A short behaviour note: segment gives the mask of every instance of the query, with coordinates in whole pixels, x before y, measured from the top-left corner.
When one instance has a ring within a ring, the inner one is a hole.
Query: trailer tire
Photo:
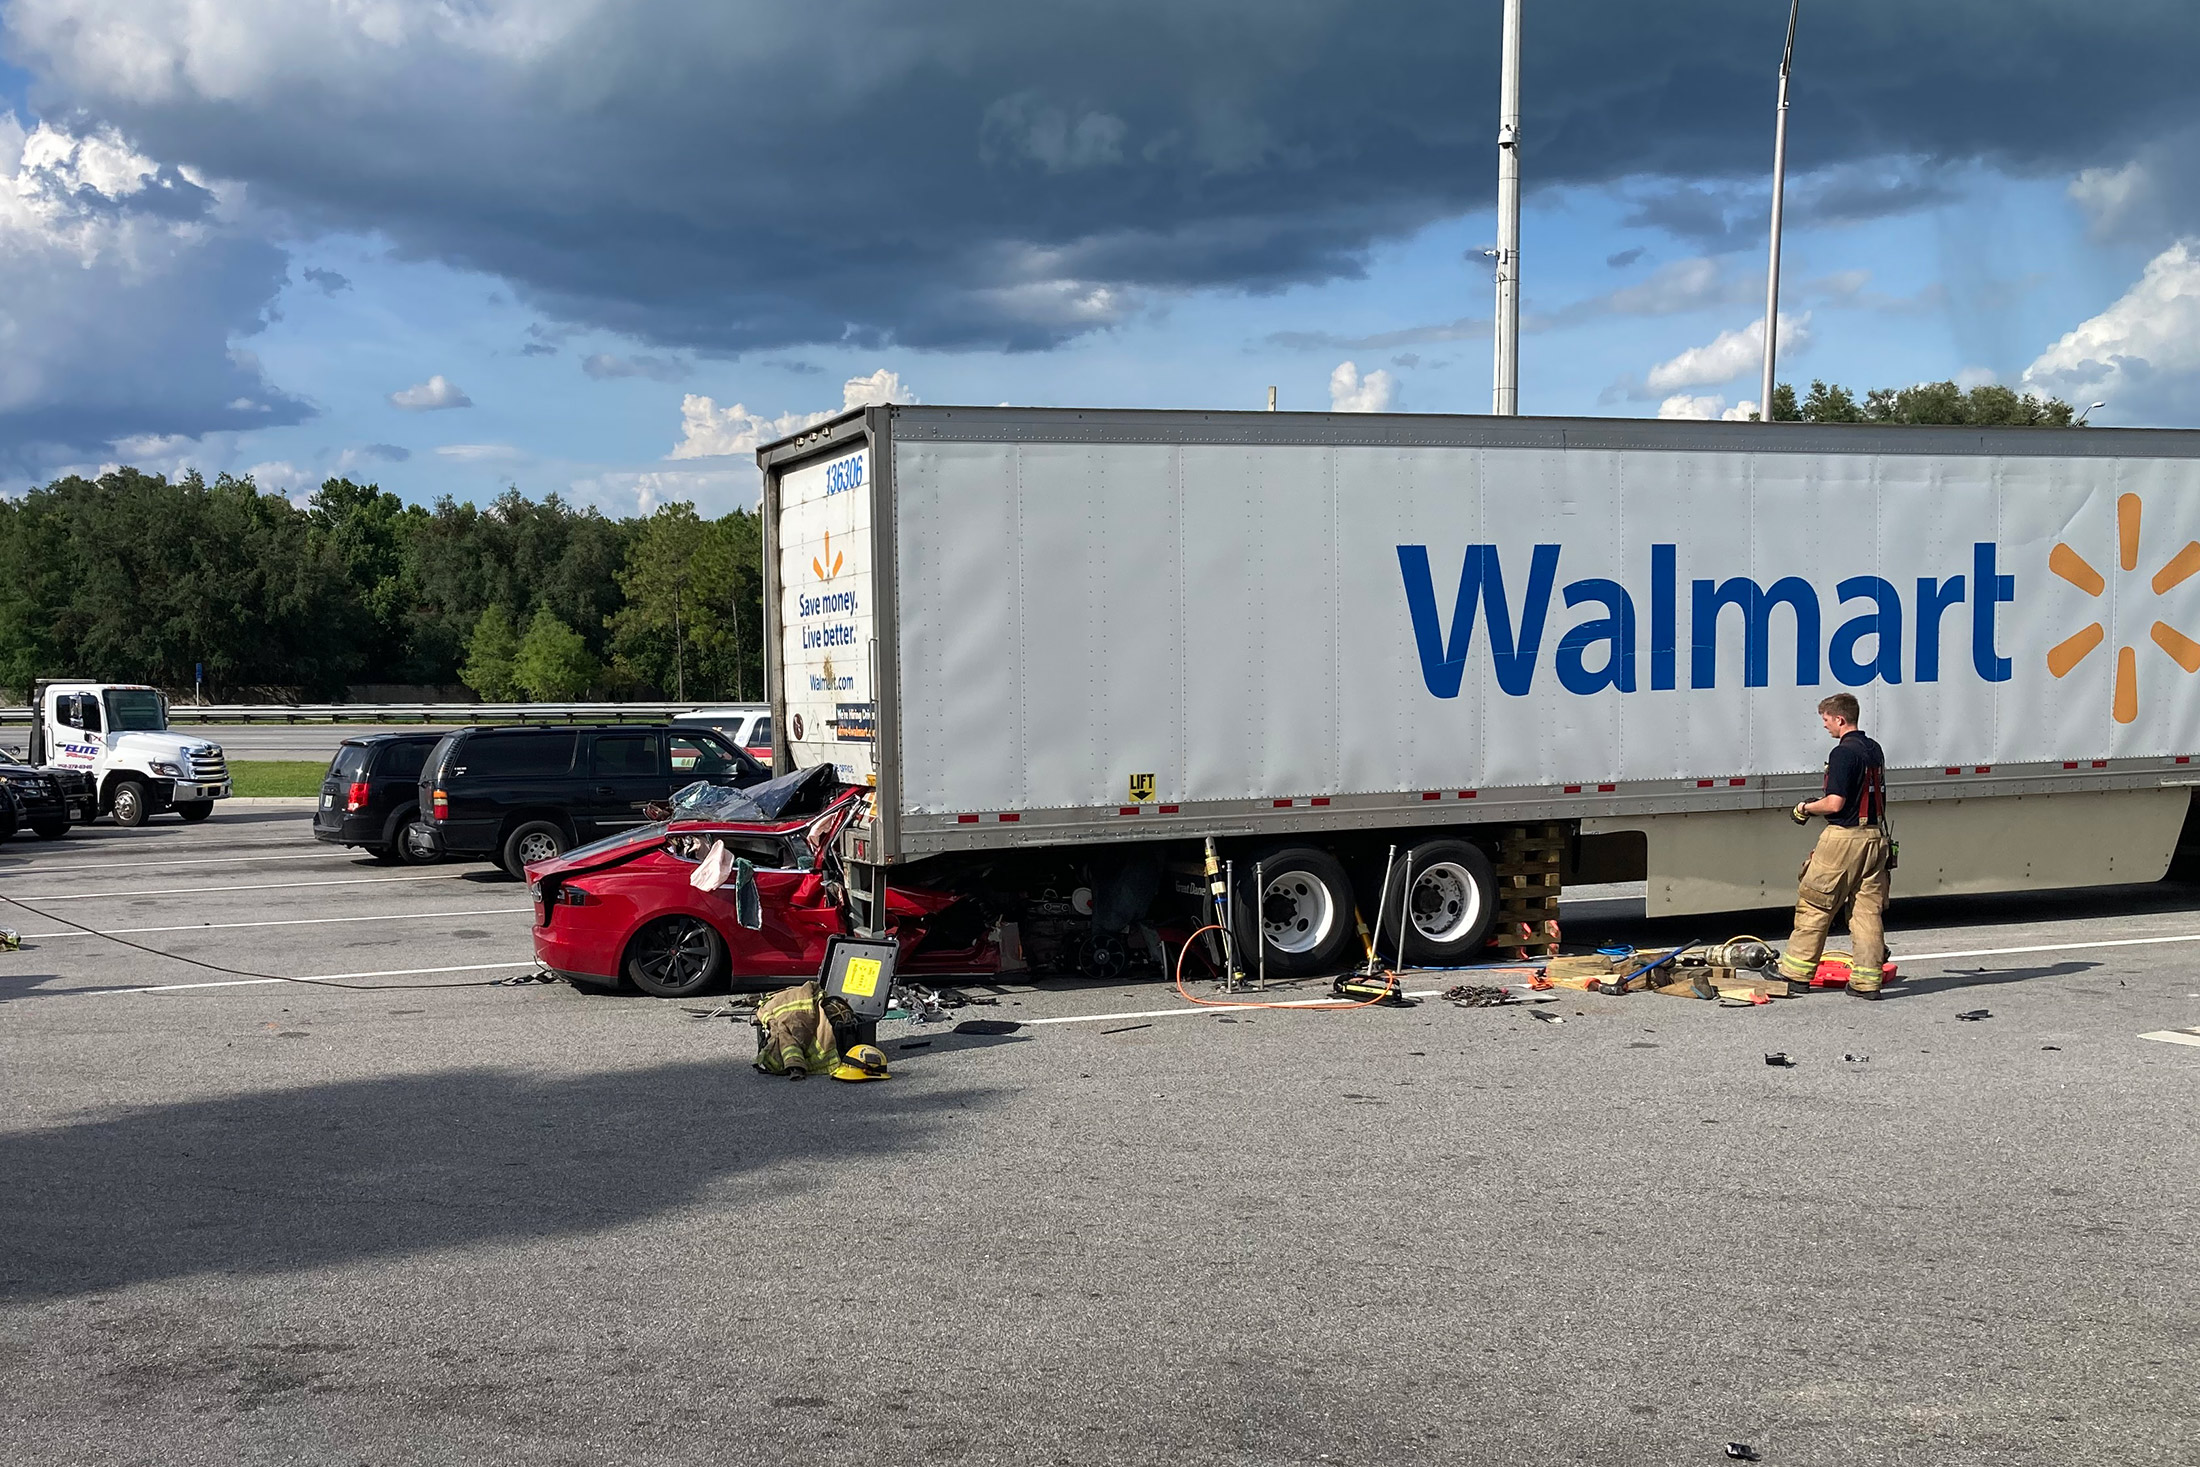
[[[128,828],[135,828],[144,825],[150,813],[148,792],[143,782],[135,779],[124,779],[115,784],[110,797],[110,811],[116,825]]]
[[[172,807],[187,822],[198,822],[209,818],[213,812],[213,801],[194,801],[178,803]]]
[[[1314,847],[1296,846],[1274,849],[1251,860],[1238,855],[1237,946],[1247,976],[1258,976],[1265,946],[1266,970],[1271,977],[1292,978],[1335,972],[1354,932],[1352,883],[1342,864],[1332,854]],[[1257,869],[1266,891],[1255,890],[1254,878]]]
[[[36,835],[43,839],[53,839],[67,835],[72,827],[66,818],[57,821],[51,820],[34,821],[30,827]]]
[[[1404,860],[1393,872],[1393,887],[1384,913],[1382,946],[1403,966],[1453,966],[1472,962],[1481,954],[1496,919],[1496,874],[1487,853],[1464,840],[1435,840],[1415,846],[1410,852],[1410,886]]]

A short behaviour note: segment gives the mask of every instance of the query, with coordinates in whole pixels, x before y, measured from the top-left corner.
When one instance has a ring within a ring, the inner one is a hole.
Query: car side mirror
[[[747,858],[738,858],[734,880],[736,917],[738,924],[745,929],[758,931],[762,926],[761,895],[756,881],[754,867]]]

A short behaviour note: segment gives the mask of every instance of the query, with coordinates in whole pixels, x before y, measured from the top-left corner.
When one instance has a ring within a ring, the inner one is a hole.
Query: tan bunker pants
[[[1873,824],[1853,827],[1827,826],[1802,871],[1792,935],[1778,967],[1783,977],[1805,982],[1815,973],[1829,929],[1847,908],[1854,964],[1852,986],[1869,992],[1881,984],[1886,954],[1883,925],[1884,908],[1890,894],[1889,847],[1884,829]]]

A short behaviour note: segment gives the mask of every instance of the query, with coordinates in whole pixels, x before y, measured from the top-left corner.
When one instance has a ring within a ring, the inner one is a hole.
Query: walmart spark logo
[[[843,561],[843,556],[833,553],[830,542],[830,532],[826,531],[824,538],[824,548],[821,557],[813,557],[813,570],[818,579],[830,580],[837,576]]]
[[[2097,620],[2049,650],[2046,665],[2057,680],[2068,675],[2107,639],[2103,624]],[[2049,555],[2049,570],[2090,597],[2103,596],[2107,581],[2085,558],[2067,544],[2058,542]],[[2128,644],[2118,650],[2112,698],[2112,716],[2117,723],[2132,724],[2138,717],[2137,650]],[[2120,570],[2133,573],[2137,568],[2143,503],[2137,494],[2124,494],[2117,502],[2118,546]],[[2150,639],[2188,674],[2200,673],[2200,644],[2158,619],[2149,630]],[[2155,573],[2150,584],[2155,595],[2162,595],[2200,571],[2200,541],[2191,541]]]

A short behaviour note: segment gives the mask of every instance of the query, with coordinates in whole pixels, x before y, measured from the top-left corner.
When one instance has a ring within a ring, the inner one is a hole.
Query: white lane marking
[[[1909,962],[2026,954],[2200,942],[2200,934],[2036,945],[1934,953],[1894,954],[1898,962]]]
[[[196,858],[185,860],[160,860],[78,863],[64,858],[46,866],[32,865],[11,870],[8,874],[20,875],[63,874],[67,871],[131,868],[136,869],[214,864],[313,859],[362,859],[348,847],[328,850],[271,855],[216,858]]]
[[[2138,1036],[2143,1039],[2196,1047],[2200,1047],[2200,1030],[2167,1030],[2144,1033]]]
[[[533,914],[534,908],[471,909],[428,913],[388,914],[311,919],[289,919],[217,924],[206,923],[185,925],[87,931],[76,929],[52,932],[27,932],[19,935],[26,939],[48,939],[68,937],[114,936],[292,926],[423,919],[506,914]]]
[[[539,964],[529,961],[315,975],[305,975],[299,978],[248,978],[195,983],[100,989],[74,994],[64,991],[48,996],[110,996],[118,994],[153,993],[297,982],[328,982],[346,980],[487,971],[517,968],[537,968]]]
[[[184,894],[197,895],[217,895],[232,892],[268,891],[368,884],[382,884],[455,879],[466,874],[461,871],[420,875],[295,882],[204,888],[143,889],[84,893],[13,893],[25,903],[105,899]]]

